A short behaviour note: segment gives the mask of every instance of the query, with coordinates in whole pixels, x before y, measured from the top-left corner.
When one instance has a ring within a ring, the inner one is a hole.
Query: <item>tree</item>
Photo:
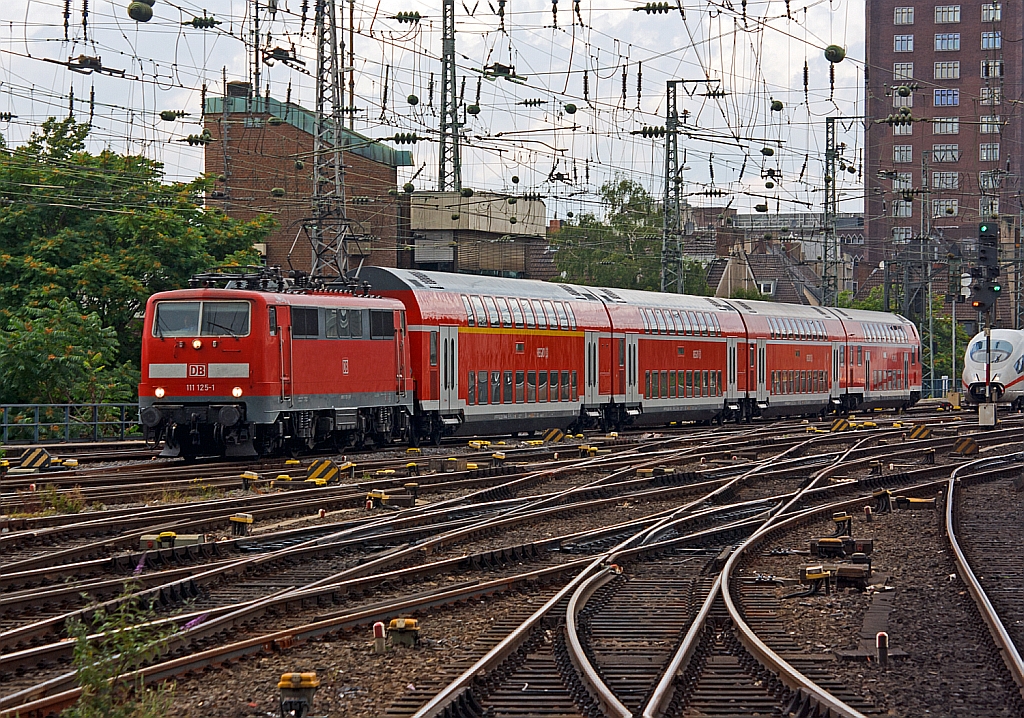
[[[607,210],[603,219],[590,212],[566,222],[553,240],[556,247],[555,262],[566,281],[588,285],[655,291],[660,290],[660,277],[663,211],[643,186],[632,180],[621,178],[603,185],[599,192],[602,203]],[[684,290],[691,294],[708,294],[705,270],[699,262],[684,261]]]
[[[118,154],[107,149],[95,155],[84,150],[90,127],[72,119],[48,119],[23,146],[10,150],[0,140],[0,327],[5,327],[5,341],[26,330],[25,322],[63,332],[61,322],[74,319],[64,302],[70,299],[84,316],[95,316],[100,328],[114,330],[113,343],[90,324],[77,349],[79,358],[100,355],[106,367],[138,366],[141,341],[141,317],[147,298],[154,292],[183,287],[192,274],[218,264],[251,264],[258,260],[251,247],[271,230],[272,221],[264,216],[243,223],[201,206],[208,183],[204,178],[185,183],[164,184],[162,164],[141,156]],[[0,392],[0,400],[44,401],[48,393],[22,386],[5,385]],[[31,386],[61,385],[60,368],[39,366]],[[29,357],[17,351],[18,366],[11,368],[0,355],[0,375],[24,375],[19,368]],[[50,354],[61,357],[43,342],[33,342],[47,352],[36,355],[36,364],[44,365]],[[75,396],[90,393],[81,386],[68,393]],[[41,309],[44,314],[31,316],[28,309]]]
[[[737,287],[731,293],[729,299],[749,300],[772,301],[772,297],[770,295],[764,294],[755,288]]]

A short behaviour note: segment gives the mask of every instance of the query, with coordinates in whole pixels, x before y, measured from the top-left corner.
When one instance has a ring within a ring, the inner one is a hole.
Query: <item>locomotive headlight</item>
[[[198,350],[202,349],[202,342],[201,340],[197,338],[192,341],[192,345],[193,349]]]
[[[165,390],[163,387],[159,387],[155,389],[154,394],[157,398],[163,398],[165,395]]]
[[[240,398],[243,394],[243,391],[241,387],[236,386],[232,390],[232,396],[236,398]]]

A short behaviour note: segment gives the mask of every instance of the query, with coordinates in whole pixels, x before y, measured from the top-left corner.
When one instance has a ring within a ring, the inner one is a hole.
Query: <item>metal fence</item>
[[[138,404],[0,404],[0,444],[21,443],[121,440],[142,437],[138,416]]]

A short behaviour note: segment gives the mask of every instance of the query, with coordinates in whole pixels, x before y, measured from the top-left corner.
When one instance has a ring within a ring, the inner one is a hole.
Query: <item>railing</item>
[[[0,404],[0,444],[85,441],[124,440],[130,438],[142,438],[137,404],[120,403],[116,404]]]

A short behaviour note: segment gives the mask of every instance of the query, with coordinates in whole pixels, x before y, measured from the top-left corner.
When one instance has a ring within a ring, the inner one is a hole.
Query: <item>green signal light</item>
[[[1001,285],[997,284],[992,286],[992,290],[997,293],[1001,291]]]
[[[982,224],[980,227],[980,231],[983,232],[983,233],[988,231],[988,227],[986,224]]]

